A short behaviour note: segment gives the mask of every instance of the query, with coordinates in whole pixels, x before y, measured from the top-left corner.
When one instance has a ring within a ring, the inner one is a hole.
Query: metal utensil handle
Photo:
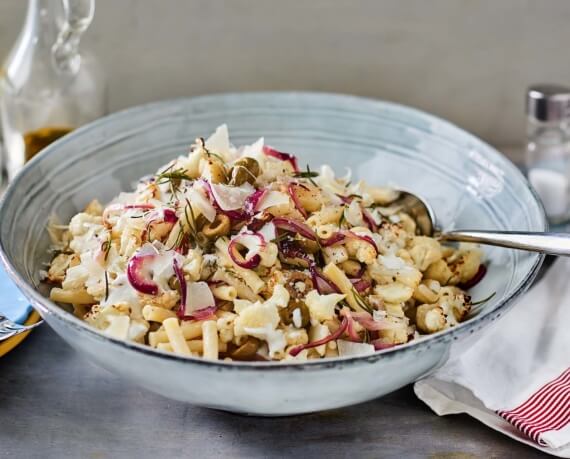
[[[570,256],[570,234],[560,233],[554,233],[495,231],[461,230],[463,231],[452,231],[447,233],[443,233],[438,237],[441,240],[465,242],[470,242],[543,253],[553,255]]]

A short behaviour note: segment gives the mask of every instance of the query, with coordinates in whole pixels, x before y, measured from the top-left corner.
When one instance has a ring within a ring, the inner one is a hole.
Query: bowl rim
[[[261,361],[249,362],[214,360],[179,355],[156,349],[146,345],[110,337],[74,316],[40,293],[32,284],[27,282],[12,264],[4,248],[4,242],[0,237],[0,262],[12,280],[29,300],[34,308],[57,319],[65,326],[70,326],[80,333],[87,333],[94,338],[136,352],[152,357],[189,364],[195,364],[220,370],[246,370],[255,371],[316,370],[349,364],[372,363],[382,359],[417,350],[427,350],[433,345],[457,340],[459,336],[495,319],[508,310],[520,296],[528,290],[539,270],[546,255],[538,254],[534,263],[517,287],[507,296],[501,299],[494,309],[480,314],[454,327],[390,348],[374,352],[370,355],[326,358],[307,361]],[[9,184],[0,200],[0,219],[4,212],[14,191],[27,174],[47,157],[55,153],[59,146],[100,126],[114,123],[116,119],[127,117],[139,112],[181,103],[188,104],[210,100],[256,96],[275,97],[293,96],[303,98],[320,97],[359,104],[367,104],[392,109],[435,122],[447,128],[446,132],[454,132],[482,147],[505,167],[509,168],[525,185],[532,195],[541,215],[542,230],[546,231],[548,227],[544,208],[536,192],[518,168],[495,148],[469,132],[446,120],[419,109],[405,105],[379,99],[339,93],[311,91],[252,91],[250,92],[224,92],[191,97],[172,98],[138,105],[112,113],[76,129],[66,136],[52,143],[29,161]]]

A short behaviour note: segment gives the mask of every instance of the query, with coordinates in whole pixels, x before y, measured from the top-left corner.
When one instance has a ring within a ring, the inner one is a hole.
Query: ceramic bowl
[[[316,168],[321,163],[331,164],[340,173],[349,166],[355,176],[373,183],[400,186],[427,197],[432,204],[444,229],[456,228],[543,231],[546,227],[543,211],[533,191],[516,167],[490,146],[449,123],[422,112],[395,104],[348,96],[317,93],[248,93],[219,95],[167,101],[133,108],[96,121],[57,141],[29,163],[8,188],[0,207],[0,241],[2,261],[12,278],[52,328],[73,347],[104,368],[143,387],[173,399],[223,410],[264,415],[289,415],[346,406],[378,397],[423,377],[480,337],[480,331],[507,311],[530,284],[543,259],[540,255],[495,248],[485,249],[490,272],[471,294],[476,300],[497,292],[493,299],[467,321],[454,328],[396,348],[378,352],[371,356],[312,361],[308,363],[234,362],[214,362],[168,354],[140,345],[116,340],[103,335],[47,299],[40,283],[40,271],[49,259],[46,223],[52,213],[65,222],[94,198],[106,202],[144,175],[152,172],[172,157],[186,153],[194,138],[210,134],[219,124],[228,123],[233,143],[241,145],[261,137],[280,150],[293,152]]]

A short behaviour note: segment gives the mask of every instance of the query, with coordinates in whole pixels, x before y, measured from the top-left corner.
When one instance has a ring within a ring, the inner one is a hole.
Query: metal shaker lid
[[[526,102],[526,111],[528,116],[542,122],[553,121],[558,121],[570,116],[570,88],[558,85],[546,84],[539,84],[528,87]]]

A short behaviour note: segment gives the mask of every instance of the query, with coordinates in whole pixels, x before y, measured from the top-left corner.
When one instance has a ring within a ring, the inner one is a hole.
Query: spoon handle
[[[463,231],[452,231],[439,235],[439,240],[466,242],[470,242],[537,252],[553,255],[566,256],[570,256],[570,234],[560,233],[555,233],[496,231],[461,230]]]

